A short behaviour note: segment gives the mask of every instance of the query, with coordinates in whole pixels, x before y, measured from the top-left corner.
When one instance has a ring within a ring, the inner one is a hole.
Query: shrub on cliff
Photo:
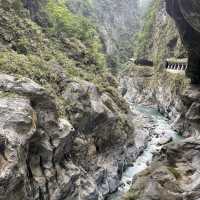
[[[136,48],[134,53],[136,57],[144,57],[147,52],[146,52],[149,48],[149,40],[151,40],[151,36],[154,23],[155,23],[155,19],[158,5],[159,5],[159,1],[155,0],[157,1],[153,2],[149,9],[149,10],[143,20],[144,22],[144,23],[143,27],[141,31],[137,33],[134,39],[135,39],[135,41],[134,45]]]
[[[50,17],[54,25],[51,31],[55,32],[57,35],[64,34],[65,34],[66,37],[70,38],[74,37],[80,40],[86,45],[91,56],[95,61],[98,66],[104,67],[105,65],[105,57],[102,52],[102,45],[98,35],[96,29],[89,20],[84,17],[81,17],[72,13],[66,6],[64,2],[60,1],[61,2],[56,2],[52,0],[49,0],[48,4],[47,5],[47,9]]]

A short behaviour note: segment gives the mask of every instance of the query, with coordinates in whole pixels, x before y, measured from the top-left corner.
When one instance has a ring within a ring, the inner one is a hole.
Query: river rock
[[[164,145],[173,141],[173,138],[171,137],[165,137],[161,139],[160,140],[158,143],[159,147],[160,146]]]
[[[194,138],[190,138],[176,143],[171,143],[165,146],[165,155],[163,159],[158,162],[154,162],[148,169],[138,175],[135,182],[132,187],[130,192],[125,199],[131,198],[133,194],[136,195],[138,200],[154,200],[152,199],[171,200],[183,199],[190,200],[198,200],[200,193],[200,176],[199,172],[200,168],[200,158],[199,153],[200,145],[199,141]]]

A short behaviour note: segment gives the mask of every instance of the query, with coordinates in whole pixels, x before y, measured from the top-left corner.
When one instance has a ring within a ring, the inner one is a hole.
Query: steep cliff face
[[[127,0],[123,1],[117,0],[118,1],[108,0],[94,0],[90,1],[86,6],[86,3],[79,0],[75,0],[68,3],[70,9],[74,11],[75,13],[79,13],[89,17],[96,23],[99,32],[104,43],[106,53],[113,58],[109,62],[116,62],[117,58],[121,62],[125,61],[128,58],[132,56],[134,50],[132,46],[133,42],[133,37],[139,27],[139,9],[137,0]]]
[[[198,200],[200,192],[199,189],[200,182],[199,167],[199,162],[200,160],[198,152],[200,147],[199,141],[200,131],[200,105],[199,101],[200,93],[200,89],[198,86],[190,85],[190,81],[183,75],[179,74],[172,74],[164,71],[155,73],[154,67],[140,66],[135,66],[133,63],[121,77],[121,91],[130,101],[147,105],[157,105],[160,112],[168,117],[171,123],[171,125],[182,137],[182,141],[176,141],[164,146],[158,156],[154,156],[154,161],[146,170],[134,177],[132,187],[129,192],[124,198],[126,200],[136,199],[141,200],[152,200],[157,198],[163,200],[175,200],[179,199],[194,200]]]
[[[62,199],[79,200],[100,200],[105,199],[107,195],[117,189],[123,167],[138,154],[134,144],[134,129],[129,107],[116,90],[118,84],[116,80],[106,69],[104,55],[101,50],[101,44],[96,29],[86,18],[75,15],[66,7],[64,3],[52,0],[47,1],[13,0],[1,0],[0,6],[0,131],[0,199],[5,200],[28,200],[58,200]],[[127,154],[127,149],[131,149],[132,154]]]
[[[144,19],[144,26],[140,32],[136,36],[135,46],[136,50],[135,53],[135,57],[141,57],[153,60],[157,63],[162,62],[162,60],[167,58],[174,57],[184,57],[187,55],[185,50],[181,42],[180,37],[176,28],[175,24],[166,12],[166,8],[164,0],[157,0],[153,1]]]
[[[173,17],[176,22],[178,28],[181,35],[183,41],[188,51],[189,61],[189,66],[186,73],[191,79],[193,83],[197,83],[196,84],[200,82],[200,69],[199,71],[200,57],[199,52],[200,46],[198,40],[199,42],[200,34],[200,27],[199,20],[200,22],[199,11],[200,5],[199,1],[195,0],[189,2],[187,1],[182,0],[180,1],[168,0],[166,1],[167,5],[167,10],[169,14]]]
[[[100,94],[94,85],[85,81],[70,81],[63,92],[63,98],[65,99],[68,116],[60,116],[54,98],[42,87],[30,79],[16,77],[4,74],[0,74],[0,78],[1,96],[0,100],[1,104],[0,108],[1,112],[0,116],[1,120],[0,126],[2,131],[0,135],[1,141],[0,159],[1,167],[1,183],[3,187],[0,191],[0,199],[19,200],[26,199],[35,200],[44,199],[49,200],[70,199],[97,200],[104,199],[107,194],[116,190],[119,184],[120,176],[120,171],[125,162],[130,156],[126,154],[126,145],[134,145],[133,136],[133,128],[130,121],[123,114],[118,112],[119,107],[114,102],[108,93]]]
[[[171,125],[177,132],[183,136],[182,141],[175,141],[163,147],[159,156],[154,156],[154,162],[146,170],[134,177],[132,187],[129,192],[125,195],[124,200],[136,199],[141,200],[151,200],[155,199],[168,200],[175,200],[180,199],[191,200],[198,200],[200,193],[199,187],[200,183],[199,166],[200,157],[197,152],[200,147],[199,141],[200,131],[200,103],[199,105],[200,90],[199,86],[191,84],[190,80],[185,75],[168,73],[164,69],[156,70],[151,67],[143,66],[137,66],[132,63],[122,77],[121,81],[121,89],[124,95],[128,96],[131,101],[138,103],[149,104],[153,104],[158,106],[158,110],[165,115],[171,120]],[[174,24],[172,30],[178,28],[183,42],[189,53],[189,68],[186,73],[192,81],[192,83],[198,83],[199,79],[198,66],[199,68],[197,51],[199,44],[193,44],[200,39],[199,34],[195,27],[198,26],[199,19],[197,14],[199,6],[197,1],[189,2],[181,1],[167,1],[167,10],[176,22],[176,27]],[[155,51],[160,61],[163,56],[177,56],[173,53],[178,49],[176,40],[173,40],[169,43],[162,42],[166,45],[167,49],[159,54],[156,50],[158,46],[156,40],[154,40],[150,49]],[[162,30],[158,30],[159,36],[166,39],[168,36],[162,36]],[[167,32],[165,25],[163,28],[169,36],[174,36],[172,32]],[[177,54],[187,56],[187,53],[182,54],[181,48]],[[173,23],[169,17],[165,16],[164,19],[168,19],[171,25]],[[173,48],[168,49],[167,43],[173,45]],[[165,49],[164,45],[160,50]],[[156,38],[159,42],[160,37]],[[160,13],[160,17],[164,15]],[[148,51],[146,51],[148,56]]]
[[[140,103],[150,105],[157,105],[159,111],[170,119],[174,128],[180,133],[186,137],[193,135],[193,136],[200,135],[199,119],[198,115],[199,109],[199,87],[190,84],[190,79],[186,78],[184,74],[173,74],[165,71],[165,70],[157,72],[153,67],[143,66],[137,66],[134,64],[130,64],[128,68],[121,75],[121,90],[124,95],[134,103]]]

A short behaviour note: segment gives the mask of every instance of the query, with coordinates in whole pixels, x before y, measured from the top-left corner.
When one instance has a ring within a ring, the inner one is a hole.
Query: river
[[[148,167],[148,165],[152,162],[154,154],[159,153],[160,150],[164,144],[173,140],[174,141],[180,140],[181,138],[171,127],[170,122],[169,120],[158,112],[156,108],[152,107],[149,107],[141,105],[136,105],[138,106],[132,106],[132,109],[141,114],[145,117],[148,118],[151,123],[153,123],[153,127],[154,127],[151,134],[151,139],[148,140],[147,146],[144,151],[136,160],[131,167],[128,167],[126,171],[123,173],[120,186],[117,192],[111,195],[108,199],[109,200],[121,200],[123,194],[129,190],[131,186],[133,178],[136,175]]]

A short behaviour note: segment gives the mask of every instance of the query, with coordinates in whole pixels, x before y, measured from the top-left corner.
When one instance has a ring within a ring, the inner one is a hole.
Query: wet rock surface
[[[164,145],[169,143],[173,141],[178,141],[182,139],[175,131],[173,131],[170,125],[170,121],[159,113],[155,107],[140,105],[135,105],[132,109],[136,115],[134,119],[135,123],[135,132],[136,136],[135,139],[136,145],[141,151],[137,159],[127,168],[123,174],[120,186],[117,193],[113,194],[109,199],[114,200],[118,200],[122,199],[125,193],[130,189],[132,184],[134,188],[135,180],[136,176],[141,172],[147,169],[151,165],[155,158],[161,154],[161,150]],[[145,138],[145,140],[137,140],[137,136],[139,138]],[[143,146],[137,146],[137,145],[141,145],[141,141],[143,141]]]

